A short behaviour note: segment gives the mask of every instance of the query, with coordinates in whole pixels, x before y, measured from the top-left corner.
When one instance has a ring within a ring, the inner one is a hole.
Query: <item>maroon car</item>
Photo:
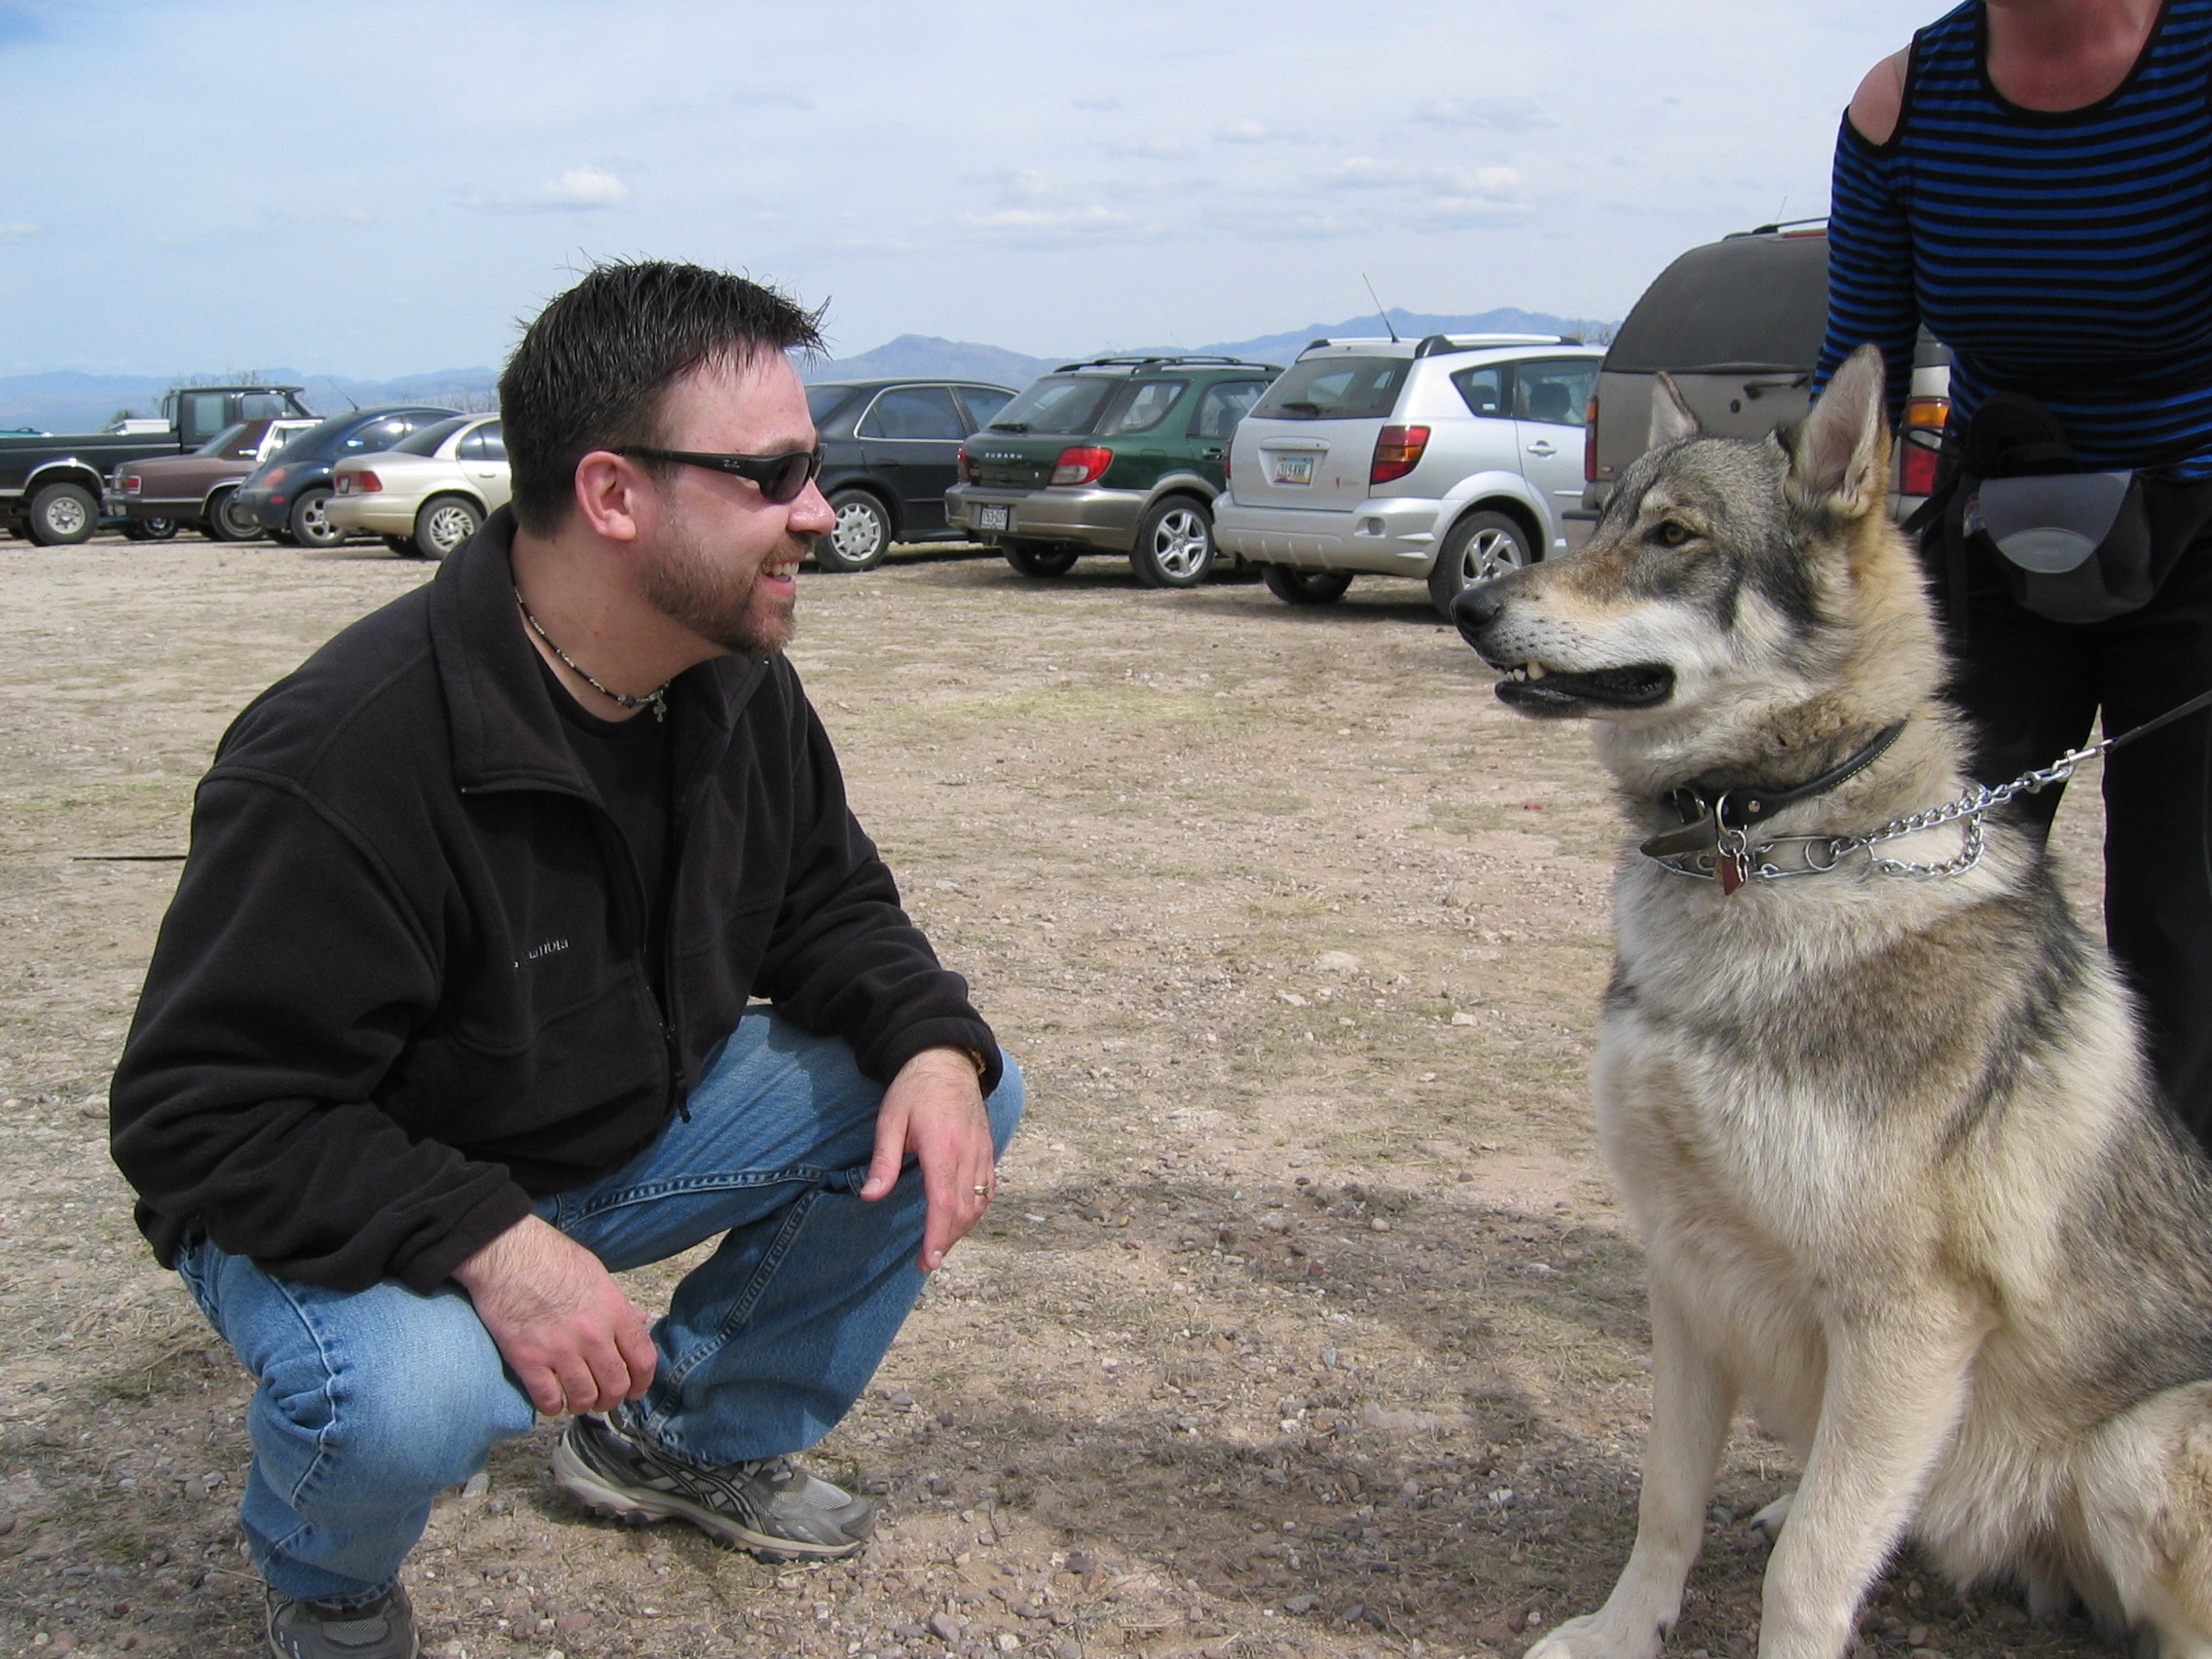
[[[249,540],[261,536],[262,529],[249,513],[227,512],[238,482],[300,432],[317,424],[313,418],[255,419],[231,425],[192,454],[150,458],[118,465],[107,495],[107,513],[138,523],[164,519],[194,528],[216,540]]]

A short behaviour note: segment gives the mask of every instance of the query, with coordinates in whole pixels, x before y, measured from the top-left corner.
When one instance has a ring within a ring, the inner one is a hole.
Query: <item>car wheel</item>
[[[1073,569],[1079,556],[1074,549],[1025,541],[1006,541],[1001,544],[1001,550],[1009,565],[1022,574],[1034,577],[1051,577],[1063,575]]]
[[[883,561],[891,545],[893,531],[888,509],[878,498],[865,490],[843,490],[831,495],[828,500],[836,518],[832,530],[814,544],[814,560],[819,570],[836,572],[856,572],[872,569]]]
[[[332,525],[327,515],[327,505],[333,492],[327,486],[303,491],[295,500],[288,516],[287,529],[298,544],[316,548],[335,547],[345,539],[344,534]]]
[[[461,497],[448,495],[433,498],[419,510],[409,551],[433,560],[442,560],[460,549],[481,527],[482,515],[474,503]]]
[[[1452,618],[1452,605],[1466,588],[1528,566],[1534,561],[1528,534],[1516,520],[1501,512],[1480,511],[1463,516],[1446,535],[1427,583],[1435,608],[1448,620]]]
[[[1261,567],[1262,577],[1271,594],[1290,605],[1312,606],[1332,604],[1341,599],[1350,584],[1351,573],[1342,571],[1304,570],[1269,562]]]
[[[165,517],[129,520],[123,530],[128,540],[146,542],[170,540],[178,534],[178,521]]]
[[[276,544],[288,547],[300,545],[298,540],[288,529],[277,529],[265,532],[266,536],[269,541]]]
[[[1216,560],[1211,514],[1206,505],[1184,496],[1161,501],[1145,516],[1129,559],[1139,582],[1150,587],[1191,588],[1205,581]]]
[[[240,500],[236,490],[225,490],[210,504],[206,523],[208,534],[217,541],[240,542],[258,539],[265,534],[250,505]]]
[[[59,483],[47,486],[33,497],[25,528],[27,538],[40,546],[83,543],[94,533],[98,518],[98,507],[89,491],[75,484]]]

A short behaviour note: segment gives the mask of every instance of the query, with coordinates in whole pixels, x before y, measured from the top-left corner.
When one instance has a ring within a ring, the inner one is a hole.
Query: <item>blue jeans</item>
[[[684,1277],[653,1332],[659,1363],[639,1419],[661,1444],[710,1464],[769,1456],[812,1446],[841,1419],[866,1384],[918,1296],[925,1201],[919,1169],[910,1161],[891,1194],[871,1204],[860,1199],[883,1089],[861,1075],[845,1043],[808,1033],[756,1005],[710,1062],[687,1109],[631,1164],[595,1185],[541,1201],[536,1212],[618,1271],[664,1259],[720,1235],[715,1254]],[[176,1267],[209,1319],[259,1382],[248,1415],[254,1460],[240,1510],[248,1543],[267,1582],[286,1597],[352,1604],[381,1596],[423,1531],[435,1494],[481,1469],[493,1445],[533,1428],[534,1408],[457,1284],[424,1297],[391,1280],[350,1294],[279,1279],[202,1239],[182,1251]],[[1001,1086],[987,1100],[994,1142],[1003,1153],[1022,1113],[1022,1080],[1009,1056]]]

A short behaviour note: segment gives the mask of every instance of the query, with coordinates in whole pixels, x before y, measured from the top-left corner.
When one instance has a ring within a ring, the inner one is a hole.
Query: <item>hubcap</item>
[[[89,521],[89,514],[84,504],[75,498],[64,496],[54,501],[47,511],[48,524],[53,531],[61,535],[72,535],[85,528]]]
[[[1209,540],[1204,524],[1196,511],[1188,508],[1175,508],[1161,518],[1153,536],[1153,552],[1160,569],[1171,576],[1187,579],[1203,571],[1209,556]]]
[[[301,530],[305,538],[318,542],[334,538],[328,519],[324,501],[318,498],[305,504],[300,511]]]
[[[866,503],[851,501],[839,506],[831,539],[837,553],[850,560],[865,560],[873,557],[881,547],[885,533],[885,528],[879,514]]]
[[[427,525],[428,539],[442,557],[460,546],[474,531],[473,513],[456,504],[448,504],[432,514]]]
[[[1463,586],[1490,580],[1523,567],[1524,562],[1519,544],[1508,532],[1498,529],[1487,529],[1478,533],[1468,545],[1462,560]]]

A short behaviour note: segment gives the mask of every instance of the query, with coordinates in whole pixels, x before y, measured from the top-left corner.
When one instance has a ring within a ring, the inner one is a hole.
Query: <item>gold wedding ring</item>
[[[976,1185],[971,1189],[975,1195],[980,1197],[988,1197],[991,1191],[990,1187],[983,1185]]]

